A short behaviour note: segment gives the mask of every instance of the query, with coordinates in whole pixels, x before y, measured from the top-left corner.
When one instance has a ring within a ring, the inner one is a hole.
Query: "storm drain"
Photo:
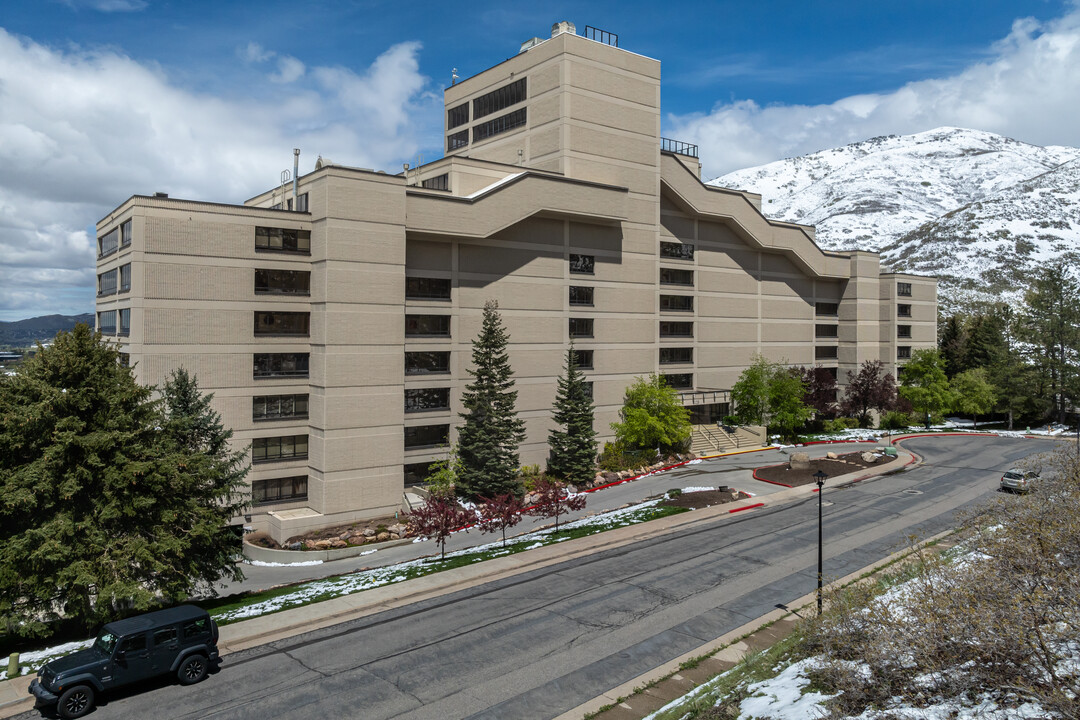
[[[918,495],[923,494],[923,491],[918,490],[914,489],[906,489],[902,491],[902,492],[906,494],[913,495]]]

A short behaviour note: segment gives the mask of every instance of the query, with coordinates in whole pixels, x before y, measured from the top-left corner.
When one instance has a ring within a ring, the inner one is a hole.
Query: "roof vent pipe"
[[[551,37],[554,38],[559,35],[565,33],[576,34],[576,28],[573,22],[566,21],[562,21],[557,23],[553,24],[551,32]]]
[[[292,206],[294,210],[298,209],[298,168],[300,149],[298,148],[294,148],[293,188],[292,187],[293,195],[293,201]]]

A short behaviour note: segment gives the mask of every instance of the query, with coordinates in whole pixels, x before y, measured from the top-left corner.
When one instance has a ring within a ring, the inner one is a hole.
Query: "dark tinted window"
[[[450,352],[423,351],[405,352],[405,374],[445,373],[449,371]]]
[[[255,269],[254,290],[256,294],[286,294],[309,295],[310,271],[305,271],[270,269]]]
[[[660,332],[660,337],[693,337],[693,322],[666,322],[662,321],[659,328]]]
[[[404,392],[404,409],[406,413],[442,410],[449,409],[449,388],[407,388]]]
[[[589,337],[593,337],[593,319],[589,318],[569,318],[569,336],[572,338]]]
[[[424,447],[433,447],[447,444],[449,435],[449,424],[445,424],[404,427],[404,449],[412,449]]]
[[[436,461],[425,461],[425,462],[405,464],[403,467],[404,481],[404,486],[413,486],[423,484],[432,471]]]
[[[121,247],[129,245],[132,241],[132,221],[129,219],[120,225],[120,243]]]
[[[686,312],[693,311],[693,296],[673,295],[660,295],[660,310],[665,311],[679,311]]]
[[[421,181],[421,187],[426,189],[449,190],[448,172],[440,175],[426,179]]]
[[[252,461],[256,463],[292,459],[302,459],[308,456],[308,438],[306,434],[274,437],[256,438],[252,440]]]
[[[522,78],[514,82],[483,95],[473,100],[473,118],[477,119],[523,101],[526,99],[526,78]]]
[[[818,316],[836,316],[838,312],[838,303],[818,302],[815,305],[815,314]]]
[[[468,145],[469,143],[469,130],[464,130],[457,133],[452,134],[447,137],[447,151],[452,151]]]
[[[415,299],[451,299],[451,279],[412,277],[406,277],[406,298]]]
[[[687,389],[693,387],[693,374],[686,373],[684,374],[662,374],[661,376],[666,382],[669,387],[680,389]]]
[[[405,319],[405,336],[450,336],[450,315],[418,315],[406,314]]]
[[[900,317],[911,317],[912,313],[911,310],[912,306],[909,304],[898,304],[897,309],[897,315]]]
[[[693,271],[665,268],[660,268],[660,284],[673,285],[693,286],[694,282]]]
[[[258,378],[281,377],[308,377],[309,371],[309,353],[255,353],[253,359],[253,377]]]
[[[118,248],[120,231],[119,228],[115,228],[105,235],[98,239],[99,258],[114,253]]]
[[[307,336],[309,332],[309,323],[310,313],[304,312],[276,312],[254,311],[254,332],[255,336],[266,335],[294,335]]]
[[[127,652],[143,650],[147,649],[147,641],[145,633],[142,634],[126,637],[122,639],[119,645],[119,650],[122,652]]]
[[[912,294],[912,283],[904,283],[902,282],[897,284],[897,294],[900,296],[910,297]]]
[[[117,279],[118,273],[115,269],[98,275],[98,297],[114,294],[117,288]]]
[[[659,360],[660,364],[666,364],[689,363],[693,362],[693,348],[685,347],[663,347],[659,349]]]
[[[836,359],[838,356],[838,348],[835,346],[815,346],[815,359]]]
[[[897,325],[897,338],[911,338],[911,325]]]
[[[571,286],[569,289],[569,305],[592,306],[594,303],[593,296],[595,290],[591,287]]]
[[[283,395],[253,396],[253,421],[295,418],[308,418],[308,394],[287,394]]]
[[[473,143],[487,138],[525,125],[527,120],[526,109],[523,108],[506,115],[501,116],[489,121],[474,126],[473,131]]]
[[[660,256],[664,258],[692,260],[694,256],[694,245],[689,243],[662,242],[660,244]]]
[[[131,282],[131,264],[129,263],[120,267],[120,291],[125,292],[130,290]]]
[[[911,359],[911,346],[899,346],[897,349],[897,359]]]
[[[265,227],[255,227],[255,249],[262,250],[310,254],[310,231],[293,229]]]
[[[463,103],[447,110],[447,129],[451,129],[467,123],[469,120],[469,103]]]
[[[593,255],[575,254],[570,254],[569,259],[569,269],[570,273],[579,274],[594,274],[595,257]]]
[[[200,635],[208,632],[210,627],[208,618],[200,618],[195,620],[189,621],[182,625],[182,637],[186,639]]]
[[[154,646],[167,644],[176,641],[178,636],[177,629],[174,627],[159,629],[153,633],[153,642]]]
[[[277,502],[302,499],[306,499],[308,492],[308,476],[293,476],[288,477],[252,481],[252,501],[256,504],[260,503]]]
[[[579,369],[594,369],[593,360],[594,350],[575,350],[575,363]]]
[[[834,338],[838,337],[838,326],[830,324],[815,324],[815,337],[820,338]]]

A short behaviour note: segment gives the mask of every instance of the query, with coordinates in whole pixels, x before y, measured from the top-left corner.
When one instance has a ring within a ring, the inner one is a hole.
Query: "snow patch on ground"
[[[310,566],[314,566],[323,564],[324,560],[314,560],[286,563],[272,562],[268,562],[256,560],[249,560],[245,559],[245,563],[253,566],[264,567],[289,567]]]
[[[777,676],[748,686],[749,697],[742,701],[740,708],[740,718],[768,717],[774,720],[808,720],[814,718],[823,718],[828,714],[822,703],[833,696],[815,692],[806,692],[805,688],[809,685],[810,679],[805,676],[804,671],[812,666],[817,658],[808,658],[792,664]]]

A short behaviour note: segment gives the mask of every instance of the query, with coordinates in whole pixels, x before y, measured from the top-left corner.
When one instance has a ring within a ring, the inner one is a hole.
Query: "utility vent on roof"
[[[576,34],[576,27],[573,22],[566,21],[562,21],[552,25],[551,36],[553,38],[564,33]]]
[[[522,43],[518,54],[523,53],[539,44],[543,42],[544,40],[538,37],[534,37]]]

